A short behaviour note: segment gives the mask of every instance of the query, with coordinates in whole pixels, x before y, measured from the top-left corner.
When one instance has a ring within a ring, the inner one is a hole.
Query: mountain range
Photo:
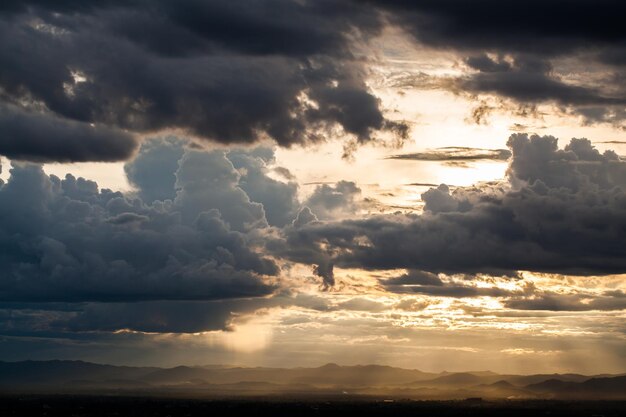
[[[199,396],[254,396],[277,395],[304,396],[353,395],[421,399],[505,398],[526,399],[626,399],[626,375],[535,374],[531,375],[508,375],[484,371],[478,372],[434,373],[377,365],[340,366],[332,363],[313,368],[284,368],[244,367],[213,365],[209,366],[181,366],[170,368],[118,366],[98,364],[80,361],[55,361],[0,362],[0,393],[76,393],[157,394]]]

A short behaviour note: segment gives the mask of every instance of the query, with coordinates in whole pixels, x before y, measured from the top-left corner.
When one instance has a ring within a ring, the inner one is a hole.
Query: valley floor
[[[19,395],[0,395],[0,416],[7,417],[101,417],[107,416],[132,417],[197,417],[266,416],[279,417],[336,416],[347,417],[392,416],[396,417],[411,416],[429,417],[482,416],[501,416],[514,417],[518,416],[581,417],[617,417],[626,415],[626,401],[491,401],[472,399],[461,401],[429,401],[389,400],[370,398],[318,398],[298,399],[294,398],[214,399],[210,400],[171,398],[114,396],[80,396],[58,395],[51,396]]]

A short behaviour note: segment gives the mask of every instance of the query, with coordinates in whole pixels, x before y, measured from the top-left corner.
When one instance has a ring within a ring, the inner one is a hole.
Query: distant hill
[[[0,386],[19,386],[24,385],[29,386],[54,385],[74,380],[82,380],[95,378],[99,380],[135,380],[151,372],[154,372],[160,368],[116,366],[97,364],[80,361],[54,360],[50,361],[0,362]]]
[[[504,380],[501,380],[486,386],[489,388],[494,389],[512,389],[516,388],[515,386],[508,382]]]
[[[509,382],[514,385],[519,386],[523,386],[540,383],[548,380],[553,379],[561,381],[576,382],[584,382],[592,377],[579,374],[573,374],[569,373],[567,374],[546,374],[524,375],[503,376],[503,379]],[[606,376],[611,376],[609,375],[603,375]]]
[[[497,375],[482,376],[471,373],[454,373],[426,381],[422,381],[421,385],[454,387],[466,387],[480,384],[498,377]]]
[[[617,376],[615,377],[609,377],[591,378],[583,382],[569,382],[552,379],[535,384],[527,385],[526,389],[533,392],[547,393],[551,394],[554,398],[575,399],[622,399],[626,398],[626,376]]]
[[[445,372],[437,374],[379,365],[340,366],[332,363],[317,368],[251,368],[214,365],[208,366],[181,366],[170,368],[115,366],[78,361],[57,361],[0,362],[0,392],[92,392],[167,393],[178,395],[227,395],[231,396],[288,394],[293,395],[366,395],[424,399],[461,399],[469,397],[502,398],[571,398],[626,399],[626,376],[608,376],[594,377],[575,374],[523,375],[500,375],[489,371],[449,373]]]

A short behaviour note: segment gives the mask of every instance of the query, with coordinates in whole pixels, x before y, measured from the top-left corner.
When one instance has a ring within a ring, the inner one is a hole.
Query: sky
[[[359,0],[7,1],[0,8],[0,360],[79,359],[102,363],[161,366],[219,364],[285,367],[376,363],[434,372],[480,370],[508,373],[576,372],[590,374],[626,372],[626,58],[625,4],[608,0],[543,1]]]

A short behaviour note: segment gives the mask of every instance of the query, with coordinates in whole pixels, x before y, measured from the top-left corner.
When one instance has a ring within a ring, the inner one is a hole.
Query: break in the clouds
[[[573,139],[561,150],[555,137],[515,134],[507,141],[512,153],[508,173],[508,181],[485,187],[458,188],[453,192],[445,185],[430,189],[422,195],[425,205],[423,214],[392,214],[334,222],[312,222],[286,231],[284,240],[270,243],[274,250],[295,261],[375,270],[403,268],[446,273],[494,273],[505,274],[520,270],[584,275],[622,273],[626,271],[622,241],[626,223],[626,197],[623,188],[626,183],[626,165],[612,150],[600,154],[587,139]]]
[[[3,113],[9,112],[0,119],[3,135],[0,152],[11,158],[42,161],[99,161],[127,159],[136,147],[134,135],[163,130],[176,130],[201,139],[224,143],[250,143],[269,138],[284,146],[325,141],[330,132],[340,130],[362,143],[373,139],[378,131],[392,131],[394,135],[406,136],[407,125],[389,120],[383,114],[380,102],[366,86],[367,69],[353,51],[352,44],[378,33],[383,25],[378,11],[345,0],[306,2],[286,0],[265,0],[258,2],[160,2],[20,2],[3,5],[0,15],[0,87]],[[54,128],[48,139],[44,133],[47,127]],[[67,139],[59,144],[59,135]]]

